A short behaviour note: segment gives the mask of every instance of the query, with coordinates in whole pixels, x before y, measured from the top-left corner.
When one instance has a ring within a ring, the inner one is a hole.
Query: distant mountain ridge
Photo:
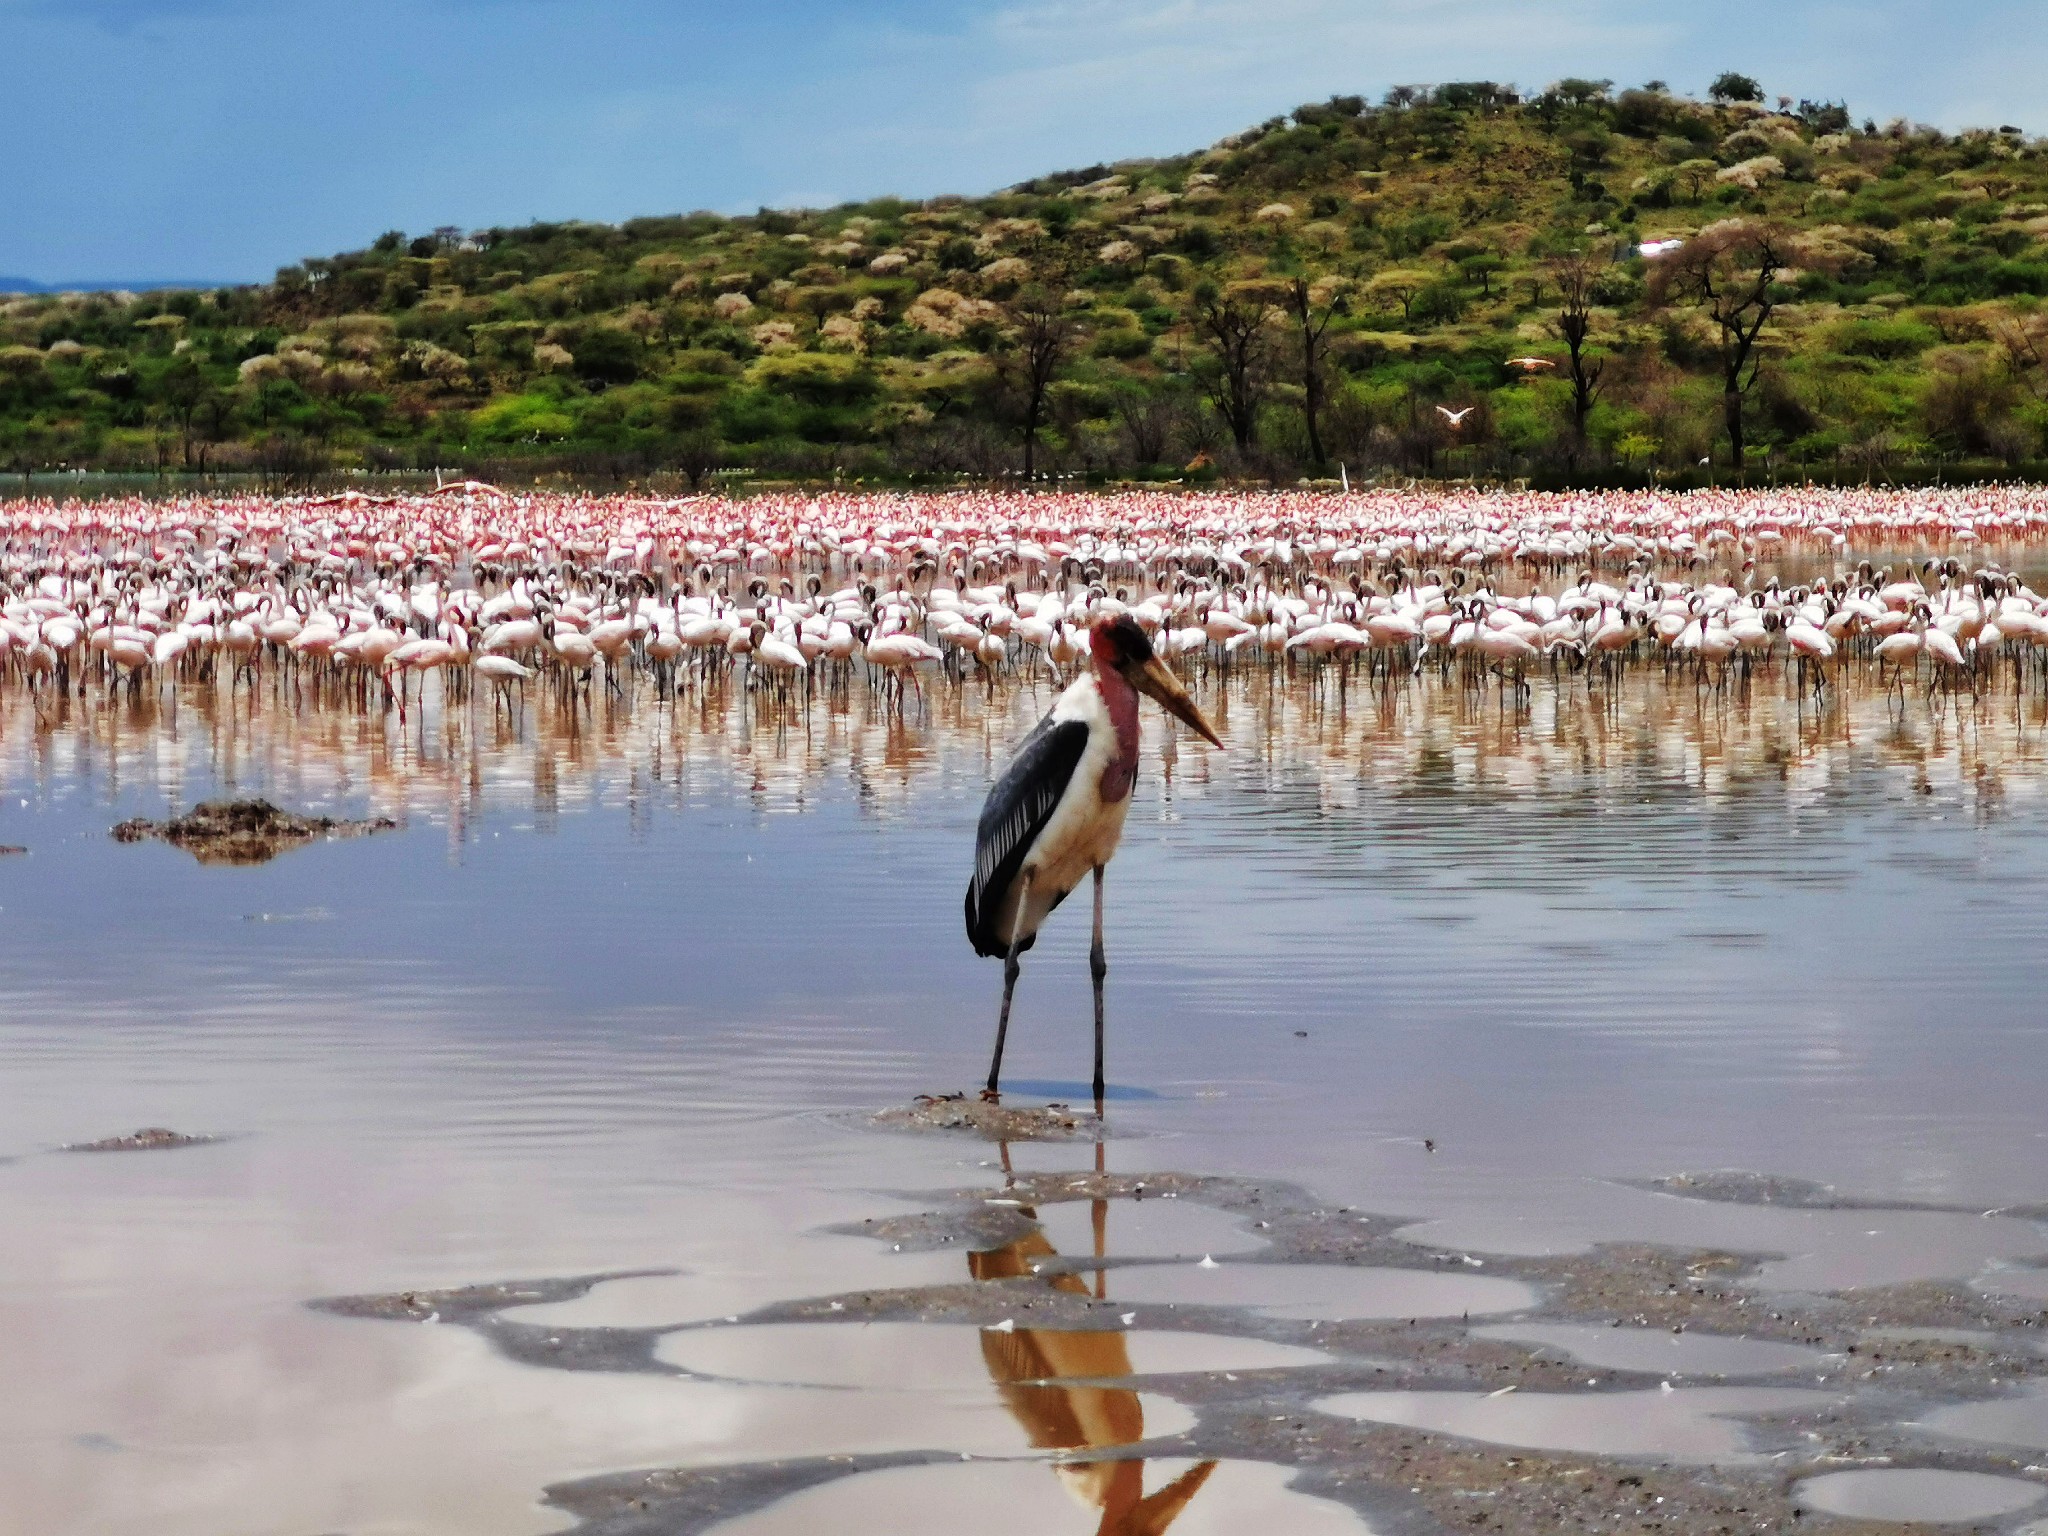
[[[232,282],[213,279],[81,280],[77,281],[43,282],[18,275],[0,275],[0,294],[17,296],[42,294],[116,292],[206,291],[235,286]]]

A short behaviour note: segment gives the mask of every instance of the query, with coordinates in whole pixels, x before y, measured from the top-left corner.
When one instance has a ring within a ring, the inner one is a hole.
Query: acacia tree
[[[1198,334],[1211,353],[1214,365],[1203,381],[1212,405],[1228,426],[1239,453],[1250,451],[1255,434],[1258,410],[1265,397],[1268,373],[1270,324],[1274,311],[1272,295],[1266,284],[1239,283],[1223,289],[1207,283],[1196,293],[1195,321]]]
[[[1319,471],[1328,462],[1319,426],[1324,398],[1325,381],[1323,367],[1327,350],[1326,333],[1333,319],[1344,310],[1345,298],[1341,285],[1328,278],[1315,282],[1305,275],[1296,275],[1287,282],[1283,291],[1282,305],[1293,319],[1300,349],[1305,421],[1312,462]]]
[[[1398,304],[1402,310],[1404,325],[1411,317],[1413,304],[1417,296],[1431,282],[1431,274],[1417,269],[1398,268],[1380,271],[1367,282],[1367,293],[1375,299],[1390,300]]]
[[[1719,168],[1718,162],[1707,158],[1691,158],[1683,161],[1673,168],[1672,174],[1676,179],[1685,182],[1687,199],[1695,205],[1699,202],[1705,187],[1714,177]]]
[[[1792,237],[1776,226],[1756,221],[1732,220],[1709,226],[1677,252],[1658,261],[1652,272],[1651,296],[1660,303],[1673,300],[1694,304],[1716,327],[1723,388],[1723,416],[1734,468],[1740,473],[1745,464],[1744,403],[1758,376],[1757,340],[1784,295],[1781,279],[1794,257]]]
[[[1763,94],[1761,86],[1754,78],[1735,71],[1724,71],[1709,86],[1709,98],[1718,103],[1730,103],[1740,101],[1761,101]]]
[[[1599,392],[1604,359],[1590,357],[1585,349],[1592,325],[1592,290],[1596,263],[1584,252],[1576,252],[1554,259],[1549,268],[1559,292],[1560,310],[1554,323],[1568,350],[1567,377],[1572,387],[1573,444],[1575,458],[1586,450],[1588,417]]]

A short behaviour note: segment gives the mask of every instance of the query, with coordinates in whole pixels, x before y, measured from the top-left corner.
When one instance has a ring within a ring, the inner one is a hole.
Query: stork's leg
[[[1094,916],[1090,963],[1094,1000],[1095,1040],[1093,1091],[1098,1117],[1102,1115],[1104,1092],[1104,981],[1107,969],[1103,935],[1104,897],[1104,869],[1099,864],[1094,871]]]
[[[991,1102],[999,1100],[999,1076],[1015,985],[1021,971],[1019,955],[1023,938],[1023,916],[1028,902],[1030,877],[1028,873],[1022,876],[1024,884],[1017,907],[1017,925],[1005,960],[1004,975],[1004,988],[990,1072],[982,1097]]]

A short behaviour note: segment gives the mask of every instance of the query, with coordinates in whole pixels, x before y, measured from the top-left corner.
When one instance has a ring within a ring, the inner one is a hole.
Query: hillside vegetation
[[[451,468],[592,478],[1064,476],[1155,478],[1496,474],[1564,479],[1716,468],[1859,475],[1930,462],[2008,467],[2048,458],[2048,145],[2008,128],[1962,133],[1853,121],[1840,105],[1754,101],[1754,81],[1724,75],[1709,101],[1569,79],[1533,96],[1475,82],[1307,105],[1197,154],[1053,174],[990,196],[793,210],[381,236],[368,249],[284,268],[270,284],[204,292],[42,295],[0,300],[0,465],[308,474],[330,468]]]

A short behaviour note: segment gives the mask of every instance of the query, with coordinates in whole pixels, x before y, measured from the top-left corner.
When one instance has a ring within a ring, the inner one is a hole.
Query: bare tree
[[[1039,437],[1048,419],[1051,389],[1079,334],[1079,318],[1068,298],[1073,265],[1072,253],[1054,238],[1033,244],[1024,254],[1032,268],[1032,278],[1001,304],[1007,338],[995,354],[996,369],[1017,400],[1023,427],[1025,479],[1034,477]]]
[[[706,477],[721,466],[722,456],[717,436],[707,428],[697,427],[679,434],[672,444],[670,456],[676,468],[685,475],[692,494],[700,489]]]
[[[1179,414],[1178,402],[1165,393],[1148,388],[1121,393],[1116,400],[1116,413],[1134,463],[1143,466],[1163,463],[1166,457],[1168,441]]]
[[[1051,387],[1074,342],[1079,327],[1062,292],[1044,282],[1028,284],[1003,305],[1010,337],[996,358],[998,370],[1017,397],[1023,425],[1024,473],[1027,480],[1035,475],[1038,440],[1047,419]]]
[[[2036,314],[2020,316],[2007,315],[1998,320],[1995,327],[1995,336],[2004,356],[2007,371],[2038,397],[2048,398],[2048,317]]]
[[[1266,394],[1270,323],[1274,308],[1268,289],[1257,284],[1236,284],[1227,289],[1206,288],[1197,294],[1195,314],[1197,333],[1212,354],[1214,365],[1203,382],[1212,404],[1228,426],[1240,454],[1249,451],[1254,440],[1258,411]]]
[[[209,388],[200,400],[193,417],[190,431],[196,446],[196,469],[203,474],[208,471],[212,449],[229,438],[233,422],[234,402],[224,391]]]
[[[1559,290],[1560,310],[1555,325],[1568,350],[1568,378],[1572,388],[1573,440],[1575,458],[1586,450],[1588,417],[1598,395],[1605,360],[1587,356],[1586,346],[1592,323],[1592,287],[1597,265],[1587,253],[1577,252],[1555,259],[1550,265],[1551,275]]]
[[[1333,319],[1343,311],[1345,301],[1342,288],[1332,281],[1312,282],[1306,275],[1296,275],[1286,284],[1282,302],[1294,321],[1300,348],[1304,397],[1304,418],[1313,465],[1320,471],[1328,461],[1320,430],[1325,383],[1323,365],[1327,350],[1326,333]]]
[[[1757,340],[1782,297],[1780,278],[1793,261],[1793,244],[1787,232],[1762,222],[1732,220],[1710,226],[1653,268],[1651,294],[1660,302],[1674,299],[1695,304],[1717,327],[1723,387],[1723,416],[1734,468],[1740,473],[1745,464],[1744,403],[1758,376]]]
[[[195,361],[188,355],[181,355],[174,358],[157,383],[155,394],[164,414],[176,423],[183,465],[188,469],[194,468],[195,420],[201,403],[209,391],[208,382]]]
[[[23,477],[23,495],[29,494],[32,474],[54,459],[57,436],[53,428],[40,417],[17,418],[0,422],[0,457],[4,457],[8,467]]]

